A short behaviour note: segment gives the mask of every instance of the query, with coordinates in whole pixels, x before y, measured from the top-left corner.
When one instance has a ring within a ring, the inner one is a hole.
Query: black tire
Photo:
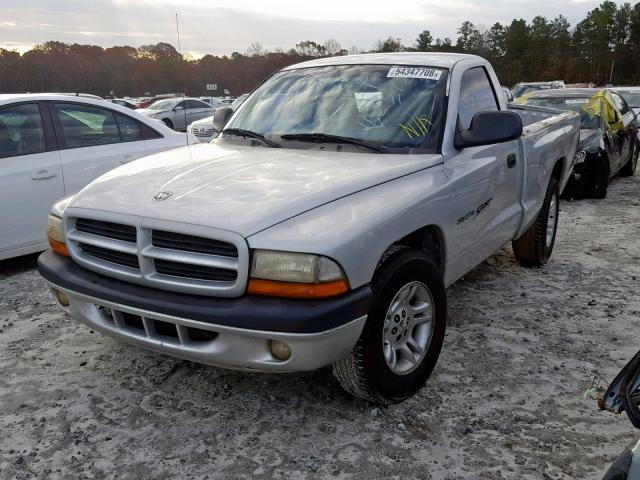
[[[607,194],[609,182],[609,173],[610,173],[608,156],[602,154],[598,160],[598,164],[594,166],[593,171],[589,173],[588,184],[585,189],[586,196],[590,198],[599,199],[605,198]]]
[[[628,162],[621,168],[620,173],[621,176],[634,176],[638,161],[638,157],[640,153],[640,141],[636,139],[634,145],[631,150]]]
[[[382,260],[376,271],[372,282],[373,298],[366,323],[358,341],[348,356],[333,364],[333,373],[343,388],[352,395],[385,405],[402,401],[412,395],[422,387],[430,375],[437,362],[444,338],[446,326],[446,311],[447,307],[445,289],[441,273],[435,262],[425,253],[404,247],[394,251]],[[428,289],[432,299],[431,337],[427,344],[424,355],[408,373],[398,374],[391,370],[385,359],[383,351],[383,331],[388,310],[393,299],[400,290],[410,282],[420,282]]]
[[[552,177],[549,183],[543,204],[536,220],[522,236],[512,242],[513,251],[516,258],[521,265],[529,267],[544,265],[551,256],[555,242],[557,228],[559,209],[559,187],[556,179]],[[547,243],[547,228],[549,220],[549,213],[554,197],[555,199],[555,214],[553,232],[550,243]]]
[[[174,127],[172,121],[168,119],[162,119],[162,122],[168,127],[172,129],[174,129]]]

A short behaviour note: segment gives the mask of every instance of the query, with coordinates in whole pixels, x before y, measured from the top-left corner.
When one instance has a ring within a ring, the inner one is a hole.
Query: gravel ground
[[[60,313],[35,269],[35,255],[0,263],[0,478],[350,478],[501,479],[599,479],[615,456],[638,435],[625,417],[598,411],[595,400],[583,396],[596,376],[610,380],[638,348],[638,339],[628,333],[637,330],[640,302],[637,292],[640,273],[640,177],[614,180],[607,200],[563,203],[556,250],[549,264],[541,269],[525,270],[516,264],[507,246],[448,289],[450,308],[445,347],[432,377],[417,396],[386,409],[346,396],[326,369],[306,374],[271,375],[236,372],[197,365],[123,345],[91,331]]]

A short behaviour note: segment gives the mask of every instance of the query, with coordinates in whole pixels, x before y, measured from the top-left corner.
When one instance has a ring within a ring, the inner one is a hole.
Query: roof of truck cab
[[[466,60],[481,60],[480,56],[465,54],[429,52],[405,52],[401,53],[381,53],[350,55],[329,57],[312,60],[288,66],[284,70],[321,66],[365,64],[398,65],[408,65],[425,66],[450,69],[458,62]]]

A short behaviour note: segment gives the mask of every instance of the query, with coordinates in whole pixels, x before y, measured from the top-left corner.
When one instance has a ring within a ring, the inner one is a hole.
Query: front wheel
[[[514,254],[519,263],[524,266],[541,266],[545,264],[552,254],[556,236],[559,212],[559,188],[557,180],[552,177],[549,183],[543,204],[536,220],[522,236],[512,242]]]
[[[334,375],[345,390],[356,396],[385,405],[401,401],[412,395],[423,386],[435,366],[443,343],[446,326],[446,295],[442,277],[434,261],[423,252],[402,247],[385,258],[379,266],[372,282],[373,300],[363,331],[358,341],[348,356],[332,365]]]

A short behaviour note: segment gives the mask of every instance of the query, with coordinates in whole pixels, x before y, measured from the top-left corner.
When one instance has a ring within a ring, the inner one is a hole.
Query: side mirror
[[[473,117],[469,128],[465,130],[461,130],[456,137],[454,144],[457,149],[507,142],[521,137],[523,128],[520,116],[515,113],[506,111],[488,111],[476,113]]]
[[[233,109],[229,107],[220,107],[215,110],[213,118],[213,126],[216,131],[219,132],[223,129],[224,126],[232,115],[233,113]]]
[[[172,109],[175,111],[182,110],[184,110],[184,107],[180,105],[178,105]]]

